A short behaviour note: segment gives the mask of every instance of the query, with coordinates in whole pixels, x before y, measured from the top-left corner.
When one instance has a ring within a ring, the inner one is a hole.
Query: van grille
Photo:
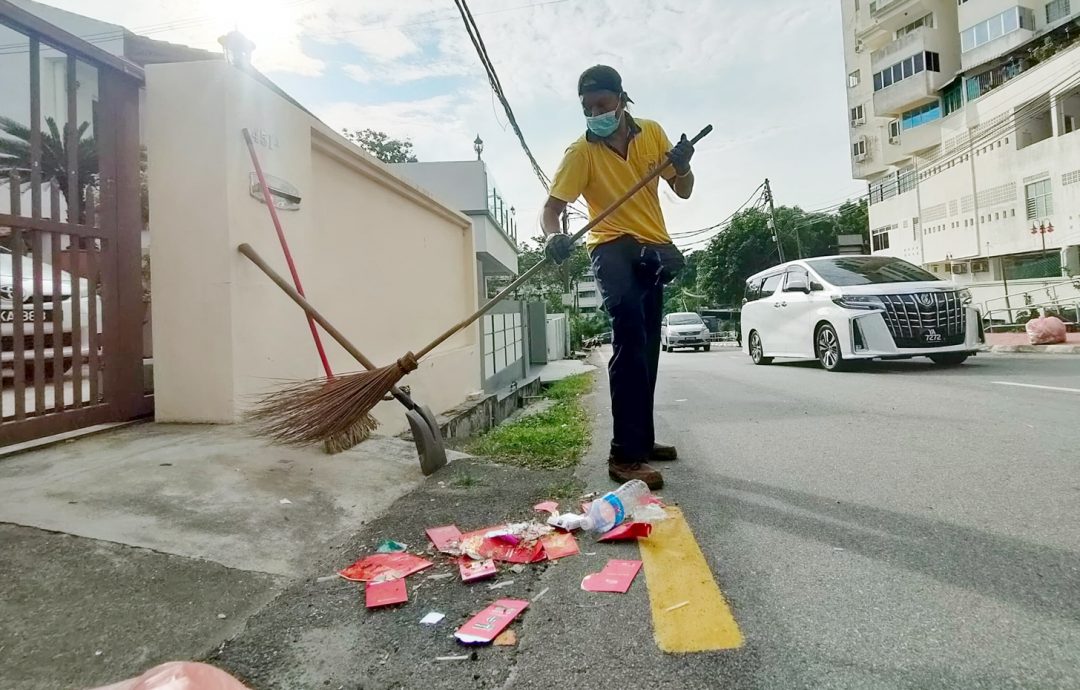
[[[879,296],[885,307],[884,318],[897,347],[906,348],[942,347],[962,344],[965,340],[966,326],[965,309],[959,293],[954,291]],[[941,337],[936,341],[930,333],[935,333]]]

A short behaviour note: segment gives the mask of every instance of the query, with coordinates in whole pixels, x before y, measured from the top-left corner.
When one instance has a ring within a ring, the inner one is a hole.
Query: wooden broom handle
[[[546,257],[516,278],[513,282],[484,304],[475,312],[447,330],[414,355],[418,361],[458,332],[472,324],[507,296],[527,282],[551,261]],[[649,172],[621,197],[611,204],[571,237],[571,242],[576,243],[594,227],[606,218],[657,177],[671,163],[670,151],[664,161]],[[695,145],[712,131],[712,125],[708,125],[689,141]]]

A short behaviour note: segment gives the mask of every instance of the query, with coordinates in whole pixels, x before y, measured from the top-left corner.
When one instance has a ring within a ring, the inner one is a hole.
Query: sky
[[[725,219],[769,176],[777,203],[819,209],[864,192],[864,185],[851,179],[840,3],[828,0],[473,0],[468,3],[524,136],[546,173],[553,174],[565,148],[585,131],[576,90],[577,77],[588,65],[609,64],[621,72],[635,115],[659,121],[673,141],[713,123],[715,131],[699,144],[693,163],[697,182],[693,198],[682,202],[664,187],[661,193],[670,232],[692,231]],[[410,138],[421,161],[474,159],[473,141],[478,134],[484,141],[483,157],[507,204],[516,207],[520,238],[539,234],[539,214],[545,195],[494,95],[452,0],[48,0],[47,4],[117,24],[157,39],[219,51],[218,36],[237,28],[255,42],[254,64],[333,128],[380,129],[394,138]]]

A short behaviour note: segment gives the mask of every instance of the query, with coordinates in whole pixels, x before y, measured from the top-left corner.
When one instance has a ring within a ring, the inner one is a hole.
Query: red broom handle
[[[278,215],[249,131],[246,127],[242,131],[262,192],[264,201],[269,211],[296,290],[300,295],[306,297]],[[308,313],[307,320],[316,348],[327,378],[334,379],[333,374],[313,317]]]

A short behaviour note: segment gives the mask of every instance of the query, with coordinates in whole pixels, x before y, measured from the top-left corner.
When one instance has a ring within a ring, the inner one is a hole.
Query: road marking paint
[[[661,650],[670,653],[684,653],[734,649],[743,646],[743,637],[731,610],[721,591],[689,526],[678,508],[667,507],[668,519],[655,523],[650,537],[638,541],[650,599],[655,640]]]
[[[1029,388],[1054,391],[1065,392],[1080,393],[1080,389],[1072,388],[1048,386],[1032,384],[1000,381],[992,381],[993,384],[1008,386]]]

